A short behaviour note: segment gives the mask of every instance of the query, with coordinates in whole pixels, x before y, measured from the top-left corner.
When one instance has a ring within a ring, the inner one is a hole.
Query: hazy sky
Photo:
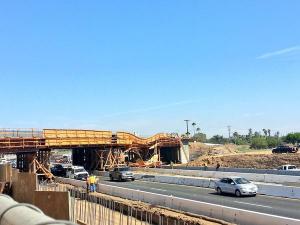
[[[300,103],[300,1],[262,1],[258,0],[214,1],[187,0],[187,1],[166,0],[160,1],[139,0],[101,1],[2,1],[0,5],[0,127],[70,128],[100,129],[134,131],[142,135],[149,135],[159,132],[184,132],[185,127],[184,118],[197,122],[204,133],[210,134],[227,134],[227,125],[231,125],[233,131],[244,132],[251,128],[260,130],[264,128],[283,133],[300,129],[299,117]]]

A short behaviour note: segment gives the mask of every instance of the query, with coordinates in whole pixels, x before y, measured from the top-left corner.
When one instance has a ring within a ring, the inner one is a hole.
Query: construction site
[[[226,225],[233,224],[254,225],[285,224],[294,225],[299,224],[298,210],[300,195],[298,171],[286,171],[234,168],[229,167],[234,163],[246,163],[251,154],[239,153],[234,145],[214,146],[196,143],[173,134],[160,133],[150,137],[143,138],[127,132],[117,132],[93,130],[49,129],[38,130],[30,129],[1,129],[0,134],[0,225],[74,224],[85,225],[142,225],[146,224],[169,225],[199,224],[204,225]],[[257,197],[244,196],[235,201],[236,195],[218,194],[215,189],[216,182],[228,174],[242,176],[252,180],[259,188]],[[53,168],[61,168],[71,173],[59,173]],[[213,166],[217,163],[222,163],[222,168],[217,169]],[[289,210],[284,210],[281,205],[286,203]],[[285,157],[293,157],[297,160],[298,154]],[[278,160],[284,157],[276,156]],[[262,164],[262,160],[256,162]],[[79,176],[80,173],[87,176]],[[112,177],[116,173],[118,177]],[[269,157],[264,161],[269,161]]]
[[[16,155],[16,168],[12,168],[12,164],[6,163],[0,164],[0,192],[7,195],[0,195],[0,224],[36,224],[36,220],[42,224],[116,224],[172,224],[176,225],[183,224],[229,224],[222,221],[203,216],[195,215],[136,201],[129,200],[102,193],[87,193],[85,181],[72,181],[67,184],[53,176],[50,171],[50,160],[52,151],[63,151],[70,150],[72,154],[72,161],[74,165],[82,166],[91,172],[109,170],[115,167],[127,166],[136,167],[159,167],[163,164],[172,162],[181,163],[186,163],[189,157],[188,146],[185,141],[176,136],[162,133],[148,138],[141,138],[129,133],[123,132],[113,133],[109,131],[79,130],[46,129],[39,131],[32,129],[2,129],[0,133],[0,155]],[[16,219],[15,214],[24,216],[23,220]]]

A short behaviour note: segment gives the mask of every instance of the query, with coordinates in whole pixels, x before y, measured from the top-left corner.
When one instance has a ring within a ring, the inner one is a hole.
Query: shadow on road
[[[240,197],[235,196],[234,194],[226,193],[219,194],[216,192],[211,192],[208,194],[212,195],[225,197],[232,198],[252,198],[256,196],[252,196],[250,195],[251,196],[244,195]]]

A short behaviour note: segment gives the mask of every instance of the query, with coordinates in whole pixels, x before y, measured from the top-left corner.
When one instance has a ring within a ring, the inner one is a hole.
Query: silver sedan
[[[249,195],[254,196],[257,194],[258,188],[256,185],[244,178],[240,177],[226,177],[228,178],[223,178],[215,182],[215,187],[216,191],[220,194],[225,193],[235,194],[237,197],[241,197],[243,195]]]

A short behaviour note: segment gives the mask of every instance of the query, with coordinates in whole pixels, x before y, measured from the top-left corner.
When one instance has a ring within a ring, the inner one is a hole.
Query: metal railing
[[[1,129],[0,130],[0,138],[42,138],[43,136],[43,131],[38,129],[31,128],[27,129],[23,129],[15,128],[17,129],[9,128],[3,128]]]

